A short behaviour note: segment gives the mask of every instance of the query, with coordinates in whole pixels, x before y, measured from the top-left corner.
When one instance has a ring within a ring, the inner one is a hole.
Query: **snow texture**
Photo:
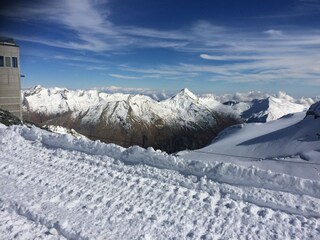
[[[191,159],[190,153],[184,152],[182,157],[173,156],[151,148],[145,149],[135,146],[126,149],[113,144],[107,144],[82,138],[78,138],[66,133],[61,134],[49,132],[35,127],[0,125],[0,239],[237,239],[320,239],[320,180],[314,177],[308,177],[308,172],[301,176],[291,173],[260,168],[256,166],[257,161],[244,163],[230,162],[213,155],[208,160],[203,154],[194,152]],[[319,120],[312,116],[301,120],[302,116],[295,116],[264,124],[250,124],[226,130],[209,148],[220,142],[235,148],[241,137],[239,132],[248,130],[242,138],[241,143],[251,140],[254,133],[257,146],[263,145],[267,147],[270,132],[288,128],[286,141],[290,141],[294,144],[297,136],[302,142],[299,152],[308,153],[317,146],[311,132],[313,126],[319,126]],[[247,148],[251,153],[250,145],[248,142],[230,153]],[[271,146],[260,154],[266,154],[275,146]],[[296,151],[297,145],[293,145],[291,150]],[[308,159],[313,163],[319,158]],[[195,97],[187,92],[190,98]],[[283,151],[289,151],[286,146]]]
[[[191,151],[183,151],[177,154],[186,159],[201,159],[204,161],[211,162],[213,158],[216,161],[232,163],[246,167],[253,166],[272,171],[296,176],[307,179],[320,180],[320,133],[319,102],[312,105],[308,111],[294,114],[287,115],[278,120],[265,123],[254,123],[237,125],[227,128],[218,135],[210,145],[199,150]]]

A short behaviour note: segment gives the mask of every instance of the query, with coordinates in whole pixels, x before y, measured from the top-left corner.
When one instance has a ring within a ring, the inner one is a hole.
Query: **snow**
[[[7,127],[0,125],[0,239],[242,239],[320,239],[320,180],[308,172],[300,176],[294,172],[284,172],[278,169],[266,168],[276,163],[256,165],[265,161],[236,161],[230,157],[209,156],[196,152],[185,152],[180,158],[151,148],[145,149],[135,146],[126,149],[113,144],[105,144],[99,141],[91,141],[85,138],[78,138],[64,132],[55,133],[24,125]],[[270,150],[286,140],[294,144],[291,150],[307,153],[319,147],[319,142],[312,138],[320,119],[310,115],[304,119],[302,113],[264,124],[248,124],[228,129],[211,145],[204,150],[214,150],[218,143],[221,151],[229,149],[229,153],[246,154],[251,153],[262,158],[288,151],[290,147],[276,148],[274,153]],[[267,141],[269,134],[288,128],[286,138],[279,133],[273,146]],[[248,145],[236,145],[240,142],[249,141],[253,136],[262,138],[257,140],[254,149]],[[301,146],[295,143],[303,137],[308,143]],[[307,163],[318,163],[318,157],[311,157]],[[307,162],[301,159],[294,159],[300,162]],[[263,151],[262,145],[268,149]],[[257,148],[261,153],[254,152]]]
[[[198,98],[185,88],[173,100],[166,100],[159,102],[143,95],[134,95],[117,93],[109,94],[95,90],[90,90],[86,91],[82,90],[70,91],[72,90],[53,88],[55,89],[48,89],[38,86],[33,89],[24,91],[24,110],[27,111],[43,113],[48,115],[63,114],[72,111],[73,119],[80,115],[84,114],[82,121],[85,122],[97,123],[102,116],[109,121],[116,122],[123,121],[130,117],[136,118],[145,122],[149,123],[154,119],[160,118],[168,122],[172,122],[181,121],[184,126],[186,122],[199,117],[195,112],[187,112],[191,108],[184,109],[193,103]],[[198,112],[203,109],[200,106],[193,105]],[[189,117],[186,119],[178,114],[184,114]],[[203,116],[207,120],[207,116]]]
[[[88,139],[87,137],[79,133],[73,129],[69,129],[61,126],[49,125],[44,125],[43,128],[45,128],[49,130],[50,131],[61,134],[69,134],[75,137],[75,138],[79,138]]]
[[[292,98],[279,98],[270,97],[260,100],[253,100],[250,108],[243,112],[242,111],[242,116],[249,122],[266,122],[278,119],[288,114],[297,112],[301,112],[306,110],[306,106],[288,101],[288,99],[292,101]]]
[[[25,112],[34,112],[50,116],[62,115],[71,112],[74,120],[81,116],[82,123],[90,123],[94,124],[98,122],[102,119],[118,124],[126,124],[127,129],[131,127],[128,119],[133,119],[144,122],[146,124],[153,124],[157,119],[161,119],[165,123],[182,126],[190,126],[190,122],[210,122],[214,124],[212,117],[213,112],[228,114],[260,122],[275,120],[287,114],[302,111],[307,108],[313,103],[312,99],[301,98],[300,100],[296,100],[284,93],[280,92],[275,96],[271,96],[260,92],[238,93],[231,95],[216,96],[212,95],[197,96],[187,89],[182,89],[179,93],[172,97],[164,100],[158,101],[146,95],[137,94],[135,95],[123,93],[107,93],[100,90],[70,90],[63,88],[44,88],[40,86],[23,91],[22,95],[23,101],[23,108]],[[223,105],[224,102],[233,100],[236,104],[232,106]]]
[[[226,129],[218,135],[210,145],[202,149],[190,152],[186,151],[178,153],[186,159],[201,159],[210,162],[214,158],[215,161],[234,163],[245,167],[253,166],[276,172],[288,174],[307,179],[320,180],[320,118],[315,118],[311,115],[306,115],[305,111],[300,113],[290,114],[278,120],[265,123],[254,123],[237,125]],[[317,115],[317,108],[318,104],[314,104],[307,113],[313,112]]]
[[[319,96],[313,97],[315,98],[310,98],[302,97],[298,99],[296,99],[290,96],[286,93],[281,91],[275,94],[270,94],[259,91],[249,91],[251,92],[246,92],[242,93],[238,92],[231,94],[223,94],[219,95],[207,94],[202,95],[202,97],[214,98],[216,100],[223,103],[225,102],[232,101],[240,103],[241,102],[248,103],[253,101],[254,100],[259,100],[266,99],[270,97],[276,98],[284,101],[288,101],[294,103],[303,104],[301,105],[309,106],[315,102],[320,101]]]

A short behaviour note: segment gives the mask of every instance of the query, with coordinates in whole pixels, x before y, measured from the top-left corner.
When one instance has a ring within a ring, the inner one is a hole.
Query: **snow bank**
[[[61,134],[51,133],[33,126],[32,127],[22,126],[18,126],[14,125],[16,126],[11,126],[9,131],[12,130],[20,135],[24,138],[28,140],[36,142],[44,145],[50,148],[61,148],[73,151],[78,151],[93,155],[105,155],[115,157],[119,157],[122,151],[126,150],[118,145],[112,144],[105,144],[99,141],[100,140],[94,141],[87,140],[83,138],[76,138],[69,134]]]
[[[202,161],[188,160],[173,156],[160,151],[156,151],[151,148],[145,150],[137,146],[129,148],[122,153],[121,157],[122,161],[132,164],[144,164],[155,167],[165,169],[169,169],[177,171],[184,175],[193,175],[199,178],[204,177],[215,181],[227,183],[235,185],[249,186],[284,191],[301,194],[305,194],[316,197],[320,197],[320,182],[307,179],[303,179],[293,176],[285,174],[273,172],[269,170],[263,170],[253,166],[248,167],[244,167],[233,164],[213,161],[208,163]]]
[[[248,167],[244,167],[233,164],[213,161],[209,163],[200,160],[188,160],[168,154],[152,148],[144,149],[138,146],[134,146],[127,149],[121,147],[114,144],[106,144],[99,141],[93,141],[75,138],[69,135],[50,133],[35,127],[29,128],[25,126],[12,126],[8,130],[17,133],[27,140],[34,141],[39,144],[42,144],[50,148],[60,148],[67,149],[71,151],[78,151],[93,155],[105,155],[114,159],[118,159],[127,164],[143,164],[157,168],[177,171],[182,174],[195,176],[199,178],[206,177],[212,180],[237,185],[257,187],[262,187],[267,189],[278,190],[301,194],[305,194],[316,197],[320,197],[320,182],[306,179],[302,179],[294,176],[260,169],[254,166]]]
[[[27,126],[14,126],[0,129],[0,239],[22,238],[21,239],[133,239],[216,239],[254,239],[258,237],[265,239],[295,239],[319,239],[320,234],[318,230],[320,213],[319,190],[319,182],[301,179],[291,176],[254,168],[240,167],[234,164],[210,162],[186,160],[149,148],[133,147],[126,149],[110,144],[75,138],[67,134],[58,134]]]

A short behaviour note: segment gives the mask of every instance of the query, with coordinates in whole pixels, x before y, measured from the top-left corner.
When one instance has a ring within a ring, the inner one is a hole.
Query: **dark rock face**
[[[5,110],[0,109],[0,123],[1,123],[7,126],[14,125],[18,125],[22,124],[22,123],[20,119],[9,112]]]
[[[306,118],[308,116],[313,116],[315,119],[320,118],[320,102],[318,102],[314,103],[313,105],[311,105],[306,114]]]
[[[85,113],[79,115],[75,118],[71,118],[72,112],[68,112],[63,114],[54,116],[52,115],[48,116],[41,113],[33,112],[24,112],[24,118],[29,121],[39,125],[51,125],[62,126],[67,128],[71,128],[93,140],[100,140],[107,143],[114,143],[126,147],[134,145],[138,145],[142,147],[151,147],[171,153],[186,149],[195,149],[203,147],[210,143],[215,136],[221,131],[227,127],[241,122],[242,121],[232,116],[215,113],[211,113],[210,119],[215,120],[210,123],[206,122],[191,122],[186,126],[182,126],[177,123],[173,124],[169,124],[160,119],[155,119],[150,123],[145,122],[141,119],[134,117],[128,117],[117,123],[111,121],[101,116],[97,122],[82,122]],[[131,127],[127,128],[129,124]]]

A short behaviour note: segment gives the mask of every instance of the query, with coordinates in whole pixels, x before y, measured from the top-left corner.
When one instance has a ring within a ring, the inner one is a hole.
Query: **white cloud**
[[[45,1],[45,4],[25,2],[12,10],[1,11],[2,15],[14,17],[19,17],[25,21],[29,19],[56,23],[73,34],[65,42],[58,39],[49,39],[34,35],[25,36],[9,33],[4,34],[20,40],[39,43],[53,47],[106,53],[107,52],[126,52],[139,48],[166,48],[185,53],[190,53],[189,59],[194,58],[194,62],[187,64],[183,62],[170,65],[161,65],[148,68],[138,68],[129,66],[119,67],[119,71],[141,73],[141,78],[191,79],[205,74],[208,79],[218,78],[224,81],[242,82],[249,81],[263,82],[270,81],[287,81],[293,83],[300,81],[317,84],[319,80],[315,74],[319,73],[320,55],[319,51],[320,41],[320,31],[304,29],[288,30],[269,29],[263,32],[244,29],[234,29],[229,27],[217,26],[205,21],[198,21],[182,28],[168,31],[132,26],[118,26],[111,22],[109,18],[110,10],[100,6],[107,1],[94,1],[84,0],[74,1],[70,0],[65,1],[59,0],[55,1]],[[110,74],[111,77],[126,79],[140,79],[140,77],[122,74]],[[94,69],[106,70],[105,63],[98,62]],[[195,64],[199,57],[209,61],[203,65]],[[313,6],[318,2],[304,1],[309,6]],[[69,58],[74,61],[82,61],[80,57]],[[55,57],[63,60],[62,56],[57,55]],[[214,61],[220,61],[218,65]],[[90,62],[95,63],[91,58]]]
[[[166,65],[162,65],[157,68],[139,68],[125,67],[119,68],[122,70],[128,72],[143,73],[142,77],[147,78],[154,75],[156,76],[156,78],[168,79],[168,80],[193,78],[199,75],[195,72],[189,69],[187,70],[178,65],[177,67],[176,65],[170,66]]]
[[[75,1],[71,0],[58,0],[56,1],[46,1],[45,4],[37,2],[33,4],[29,2],[20,4],[12,9],[7,9],[1,12],[2,15],[12,17],[19,18],[24,21],[29,19],[33,20],[44,21],[51,23],[57,24],[69,30],[74,32],[73,39],[62,41],[55,39],[45,39],[41,37],[31,37],[30,41],[36,42],[47,45],[57,47],[93,51],[100,51],[113,50],[127,45],[131,42],[123,34],[119,33],[117,29],[107,18],[108,14],[108,10],[104,10],[105,7],[101,8],[101,5],[107,1],[101,1],[79,0]],[[27,41],[30,36],[21,37],[17,37],[17,39]]]
[[[266,31],[263,32],[266,34],[270,36],[271,37],[279,37],[283,36],[283,32],[279,30],[270,29]]]
[[[110,74],[108,75],[114,78],[123,79],[140,79],[137,77],[124,75],[116,74]]]
[[[71,56],[63,55],[59,54],[61,55],[56,55],[52,57],[55,59],[67,61],[72,61],[88,63],[104,63],[104,61],[99,60],[95,58],[86,56],[77,56],[75,55]]]
[[[254,60],[260,60],[273,59],[276,57],[266,56],[246,55],[237,55],[239,56],[231,55],[228,56],[224,55],[216,55],[200,54],[200,58],[207,60],[224,61],[229,61]]]

